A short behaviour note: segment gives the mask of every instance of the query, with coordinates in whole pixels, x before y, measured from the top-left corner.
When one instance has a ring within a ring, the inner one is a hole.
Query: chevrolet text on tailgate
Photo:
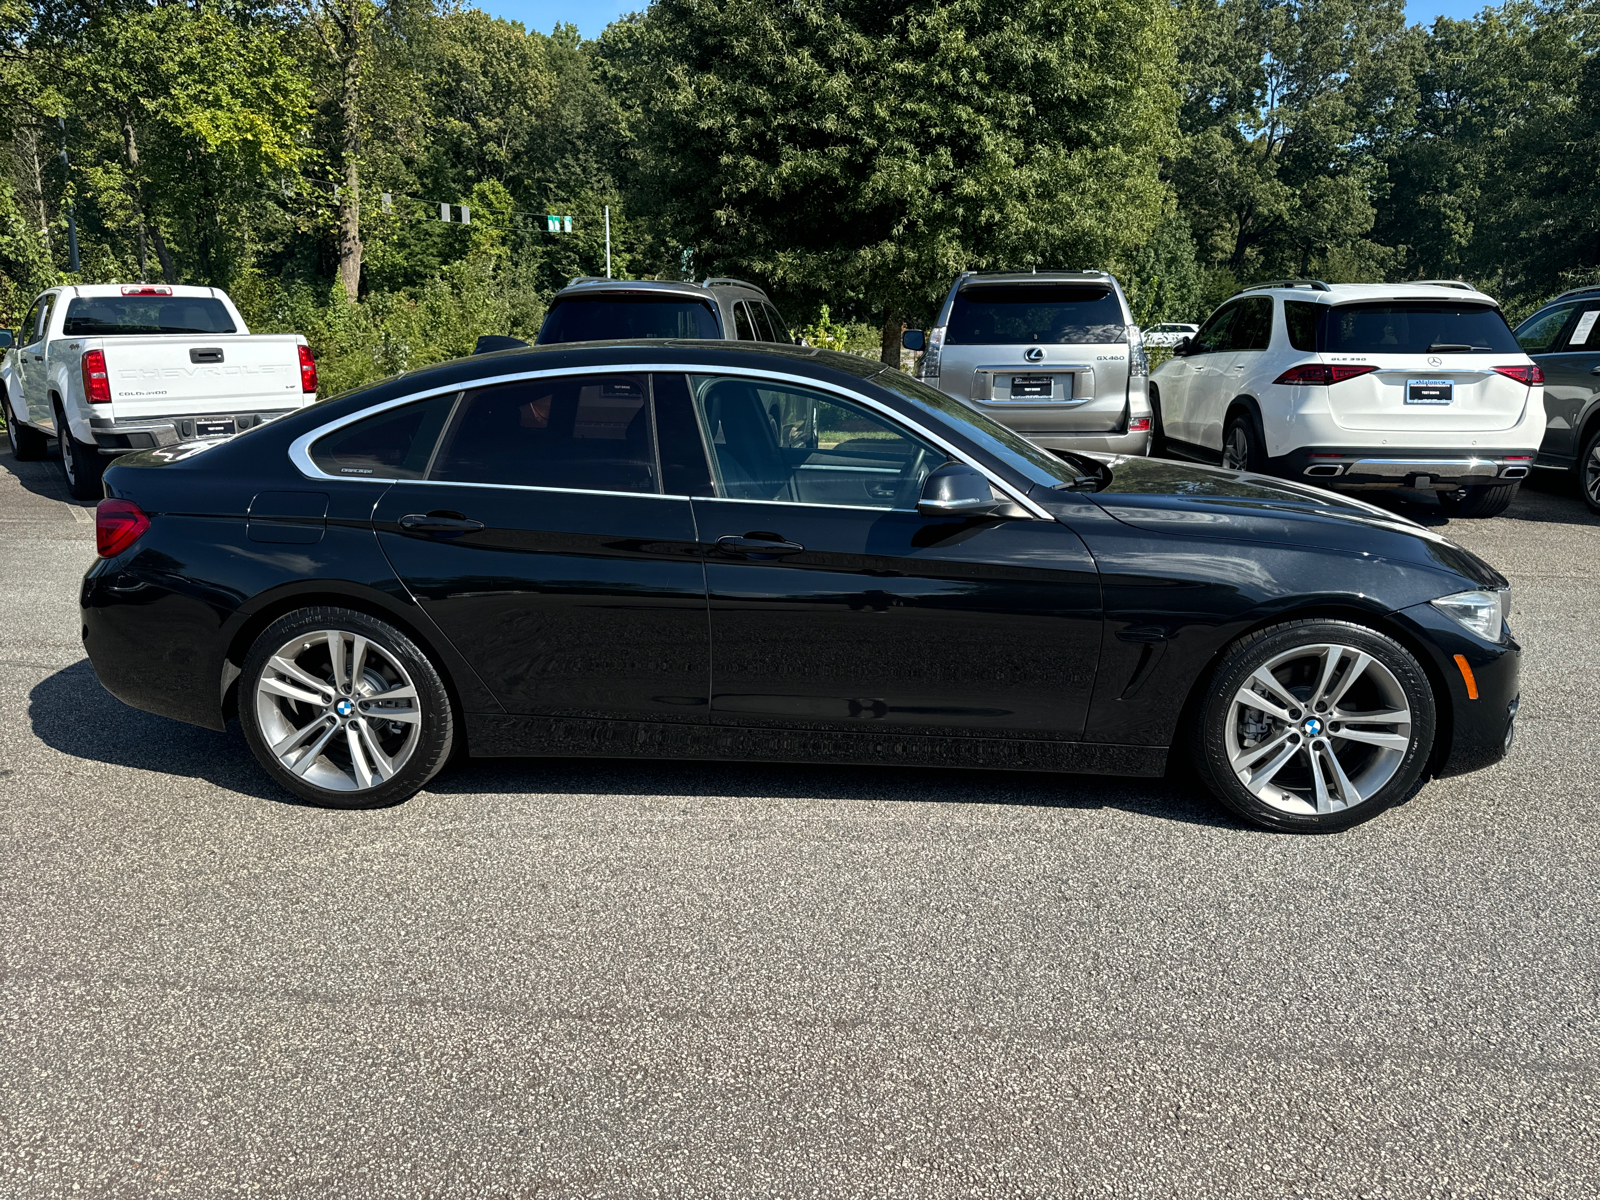
[[[227,437],[315,402],[318,373],[303,336],[251,334],[230,298],[214,287],[139,284],[59,287],[38,297],[15,334],[0,330],[0,342],[9,346],[0,373],[8,435],[13,455],[23,460],[43,458],[49,436],[58,437],[71,491],[79,499],[99,498],[103,468],[111,457],[131,451]]]

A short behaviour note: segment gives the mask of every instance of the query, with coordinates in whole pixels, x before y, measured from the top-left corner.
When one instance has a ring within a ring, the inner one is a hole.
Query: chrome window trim
[[[831,504],[807,501],[785,500],[750,499],[735,497],[703,497],[697,496],[689,498],[695,503],[724,503],[770,505],[813,508],[839,509],[880,513],[894,512],[913,513],[918,511],[914,508],[903,508],[861,505]]]
[[[371,406],[329,422],[298,437],[287,450],[291,461],[306,479],[333,482],[394,483],[421,483],[447,486],[500,487],[524,490],[631,496],[659,496],[663,493],[605,492],[593,489],[568,489],[537,486],[408,479],[375,475],[335,476],[322,471],[311,459],[308,448],[317,440],[340,429],[393,408],[445,394],[534,379],[566,376],[651,373],[704,374],[765,380],[836,394],[873,410],[935,444],[954,460],[969,465],[985,476],[993,486],[1040,520],[1053,520],[1049,513],[985,464],[973,461],[937,432],[932,431],[880,401],[837,384],[778,371],[689,363],[628,363],[523,371],[442,385]],[[781,501],[738,501],[745,503],[805,503]],[[866,511],[897,511],[860,505]],[[694,499],[736,499],[731,497],[698,497]],[[854,506],[816,505],[820,507],[858,507]]]

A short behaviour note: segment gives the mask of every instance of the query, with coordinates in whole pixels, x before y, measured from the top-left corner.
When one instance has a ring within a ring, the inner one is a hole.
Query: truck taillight
[[[125,296],[170,296],[174,293],[170,286],[165,286],[142,284],[122,287],[121,294]]]
[[[318,379],[317,370],[312,352],[307,346],[301,344],[298,348],[303,393],[315,393],[318,389]]]
[[[84,352],[81,361],[81,368],[85,395],[88,402],[97,404],[111,402],[111,394],[108,375],[103,351],[97,349]]]
[[[95,517],[97,552],[100,557],[110,558],[119,555],[141,537],[151,524],[148,517],[133,501],[111,498],[100,501],[97,507]]]
[[[1541,367],[1537,365],[1527,366],[1509,366],[1492,368],[1495,372],[1529,386],[1541,385],[1546,381]]]
[[[1286,385],[1329,385],[1377,371],[1377,367],[1371,366],[1312,364],[1306,364],[1288,369],[1273,382]]]

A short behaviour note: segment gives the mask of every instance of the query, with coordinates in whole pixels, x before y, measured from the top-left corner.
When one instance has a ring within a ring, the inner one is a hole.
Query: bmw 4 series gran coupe
[[[236,716],[251,750],[281,787],[319,805],[394,804],[422,788],[454,754],[632,757],[990,768],[1156,777],[1181,753],[1220,802],[1263,827],[1307,831],[1339,830],[1410,797],[1427,778],[1480,769],[1508,750],[1520,693],[1504,577],[1445,537],[1355,499],[1245,472],[1169,461],[1044,451],[966,404],[876,362],[812,349],[643,340],[508,350],[419,370],[324,402],[229,439],[128,454],[108,469],[97,525],[100,556],[82,582],[83,642],[103,685],[129,705],[218,730]]]

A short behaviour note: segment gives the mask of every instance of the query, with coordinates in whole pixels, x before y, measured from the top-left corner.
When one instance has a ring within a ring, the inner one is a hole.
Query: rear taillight
[[[1151,418],[1147,416],[1133,418],[1128,425],[1128,432],[1145,432],[1151,430]]]
[[[1499,374],[1530,386],[1543,384],[1545,380],[1542,368],[1537,365],[1509,366],[1492,368]]]
[[[111,403],[111,395],[106,365],[103,351],[96,349],[84,353],[81,360],[82,377],[85,394],[89,403]]]
[[[107,499],[100,502],[96,511],[96,543],[99,556],[109,558],[119,555],[140,538],[150,525],[149,519],[135,503],[122,499]]]
[[[318,379],[317,370],[312,352],[306,345],[298,346],[302,388],[303,393],[315,393],[318,389]]]
[[[1327,385],[1340,382],[1376,371],[1378,367],[1335,364],[1306,364],[1289,369],[1273,381],[1278,384],[1295,385]]]
[[[169,286],[141,284],[121,287],[121,294],[125,296],[169,296],[173,295],[173,289]]]

